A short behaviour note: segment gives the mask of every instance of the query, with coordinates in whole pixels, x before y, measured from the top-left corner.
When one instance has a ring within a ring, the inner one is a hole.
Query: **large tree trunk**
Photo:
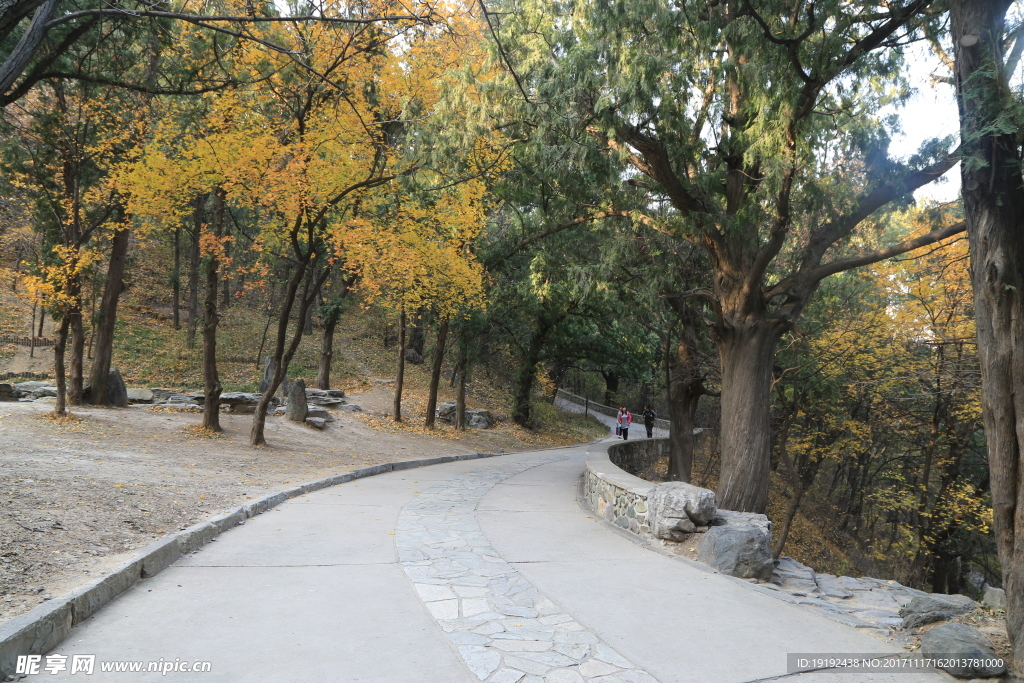
[[[219,259],[216,252],[208,255],[205,269],[206,291],[204,306],[203,347],[203,367],[204,389],[203,427],[214,432],[222,431],[219,421],[219,401],[222,390],[216,363],[216,332],[219,319],[217,309]],[[214,196],[214,208],[213,223],[216,236],[220,236],[223,227],[225,194],[219,187]]]
[[[524,357],[517,377],[512,418],[517,425],[529,428],[532,422],[531,400],[532,392],[536,376],[536,370],[547,334],[547,330],[542,326],[532,336]]]
[[[433,429],[435,424],[435,413],[437,401],[437,396],[440,379],[445,348],[449,327],[449,318],[445,317],[440,324],[433,361],[426,412],[426,421],[425,426],[429,429]]]
[[[112,351],[118,303],[120,294],[123,288],[123,278],[128,247],[130,230],[125,228],[115,232],[111,242],[111,254],[106,281],[100,307],[100,317],[97,324],[95,349],[89,382],[91,387],[90,402],[94,405],[106,405],[106,384],[112,361]]]
[[[724,327],[717,336],[722,375],[721,470],[718,489],[716,493],[718,504],[723,509],[747,512],[764,513],[766,508],[770,467],[770,396],[774,357],[781,330],[771,323],[762,319],[739,325]]]
[[[700,397],[704,394],[703,381],[695,355],[684,337],[678,342],[675,357],[670,364],[670,382],[668,398],[671,426],[669,434],[670,451],[668,473],[668,479],[691,483],[694,444],[693,432],[696,412]]]
[[[69,318],[63,315],[57,333],[54,349],[54,372],[57,394],[54,409],[54,414],[62,417],[66,415],[66,395],[67,391],[64,361],[69,329]]]
[[[544,346],[551,332],[565,317],[568,313],[562,312],[551,314],[542,312],[537,316],[536,327],[524,352],[515,387],[512,419],[518,425],[529,428],[532,424],[531,398],[536,376],[537,365],[540,361]]]
[[[1016,135],[999,123],[1014,106],[1003,74],[1002,41],[1007,0],[954,0],[951,4],[951,26],[956,59],[956,82],[965,162],[961,164],[962,187],[969,236],[979,358],[982,372],[982,407],[991,481],[994,529],[1007,599],[1007,627],[1017,671],[1024,671],[1024,263],[1024,190]]]
[[[603,371],[601,374],[605,380],[606,386],[603,400],[605,405],[616,407],[618,402],[619,375],[614,371]]]
[[[398,360],[393,407],[394,417],[394,422],[401,422],[401,404],[404,378],[406,342],[407,335],[406,324],[406,314],[403,307],[399,315],[398,344]]]

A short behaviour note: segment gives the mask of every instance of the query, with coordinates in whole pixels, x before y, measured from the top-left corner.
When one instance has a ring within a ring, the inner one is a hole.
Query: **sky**
[[[906,106],[899,111],[903,130],[901,134],[894,135],[889,150],[891,156],[906,158],[914,154],[925,140],[950,135],[957,135],[959,130],[959,116],[952,85],[932,83],[931,73],[946,77],[950,73],[932,52],[923,46],[913,48],[908,55],[910,80],[916,92]],[[917,200],[930,199],[941,201],[952,201],[957,198],[960,187],[959,164],[938,181],[928,184],[914,193]]]

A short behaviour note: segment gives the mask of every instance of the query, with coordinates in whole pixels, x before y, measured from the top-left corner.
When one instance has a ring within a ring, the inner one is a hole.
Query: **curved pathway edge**
[[[278,506],[288,500],[311,492],[383,473],[452,462],[494,457],[509,454],[471,452],[462,454],[379,464],[317,480],[267,495],[170,535],[144,548],[120,567],[85,587],[50,600],[23,614],[0,624],[0,680],[15,673],[17,657],[21,655],[44,654],[52,650],[66,638],[73,627],[91,616],[104,606],[142,580],[155,576],[183,556],[197,551],[224,532]]]

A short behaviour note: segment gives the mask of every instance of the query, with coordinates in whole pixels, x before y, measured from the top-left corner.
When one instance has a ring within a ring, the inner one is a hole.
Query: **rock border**
[[[119,568],[85,587],[43,603],[35,608],[0,625],[0,681],[15,673],[17,657],[21,655],[44,654],[52,650],[69,635],[73,627],[87,619],[108,603],[143,579],[151,578],[183,556],[198,550],[224,532],[293,498],[315,491],[375,475],[438,464],[500,456],[505,453],[471,453],[379,464],[317,480],[267,495],[163,538],[144,548]]]

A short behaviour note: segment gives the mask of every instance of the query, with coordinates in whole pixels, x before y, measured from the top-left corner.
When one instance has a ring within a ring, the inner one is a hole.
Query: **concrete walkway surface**
[[[596,519],[576,502],[577,484],[588,448],[605,448],[600,444],[444,464],[383,474],[301,496],[220,536],[218,540],[133,588],[75,629],[52,654],[66,656],[68,670],[27,676],[26,681],[121,681],[454,683],[458,682],[545,683],[745,682],[777,679],[798,683],[884,681],[899,683],[954,680],[942,674],[848,674],[826,671],[787,675],[787,653],[892,653],[898,649],[857,630],[763,594],[746,585],[648,549]],[[94,674],[70,673],[73,655],[95,655]],[[161,672],[101,671],[101,667],[148,666],[154,661]],[[182,671],[198,662],[209,662],[209,672]]]

